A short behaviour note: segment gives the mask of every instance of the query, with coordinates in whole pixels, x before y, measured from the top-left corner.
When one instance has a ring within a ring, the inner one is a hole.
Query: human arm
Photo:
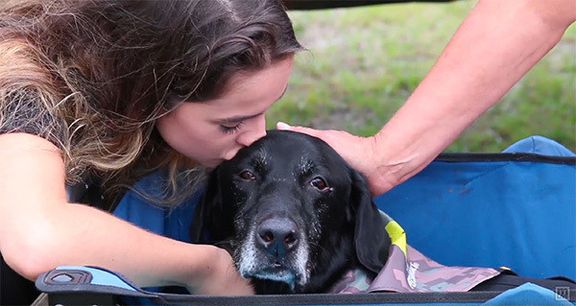
[[[249,294],[253,291],[247,281],[239,276],[227,251],[210,246],[186,244],[150,233],[101,211],[87,206],[67,203],[64,184],[65,178],[63,161],[59,149],[50,142],[39,137],[21,133],[0,135],[0,250],[7,263],[16,271],[31,280],[35,279],[39,274],[59,265],[92,265],[104,267],[120,273],[144,287],[151,286],[179,285],[191,288],[197,293],[222,295]]]
[[[358,137],[342,131],[322,131],[298,127],[292,129],[320,137],[329,143],[353,166],[367,177],[373,194],[383,193],[409,178],[422,169],[459,136],[461,132],[484,112],[499,101],[504,94],[559,41],[566,28],[576,20],[576,0],[554,0],[548,1],[532,0],[514,1],[480,0],[464,21],[429,73],[404,104],[385,126],[373,137]]]

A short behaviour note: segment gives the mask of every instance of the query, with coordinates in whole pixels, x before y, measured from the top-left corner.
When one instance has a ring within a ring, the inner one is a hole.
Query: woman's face
[[[293,58],[289,58],[276,62],[261,70],[248,74],[239,74],[231,78],[228,84],[226,92],[219,98],[199,103],[183,103],[175,109],[157,121],[157,127],[164,140],[174,149],[206,167],[215,167],[224,160],[230,159],[242,148],[249,145],[258,139],[266,135],[265,113],[271,105],[282,97],[286,89],[292,66]]]

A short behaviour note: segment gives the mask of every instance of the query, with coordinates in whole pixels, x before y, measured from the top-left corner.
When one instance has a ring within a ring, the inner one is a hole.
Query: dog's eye
[[[243,170],[239,175],[242,179],[246,180],[251,181],[256,179],[256,176],[252,172],[248,170]]]
[[[319,177],[315,177],[315,178],[311,180],[310,184],[315,188],[320,191],[327,191],[331,190],[331,189],[323,178]]]

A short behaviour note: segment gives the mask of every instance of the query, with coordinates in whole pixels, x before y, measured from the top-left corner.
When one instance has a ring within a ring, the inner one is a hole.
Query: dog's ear
[[[205,233],[211,229],[219,213],[222,209],[222,195],[218,181],[218,173],[216,168],[209,176],[206,189],[195,210],[192,224],[190,230],[191,243],[205,243],[206,241]]]
[[[356,253],[359,261],[363,266],[374,273],[378,273],[384,266],[388,258],[389,248],[391,244],[391,240],[386,230],[386,224],[380,212],[374,203],[366,181],[363,176],[354,170],[351,170],[352,174],[352,180],[351,203],[356,215],[355,225],[354,240]]]

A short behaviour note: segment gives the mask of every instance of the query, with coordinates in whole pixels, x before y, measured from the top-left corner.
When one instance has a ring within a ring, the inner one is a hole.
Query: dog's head
[[[210,177],[205,195],[197,210],[191,234],[194,242],[228,243],[240,273],[245,277],[269,283],[283,284],[284,290],[276,288],[270,291],[307,292],[322,291],[339,277],[348,268],[360,264],[370,271],[377,272],[382,268],[387,258],[390,240],[385,230],[385,224],[372,200],[364,178],[349,166],[329,145],[317,138],[298,133],[282,131],[269,131],[268,135],[250,146],[239,151],[235,158],[224,162],[214,170]],[[204,232],[209,232],[209,240],[202,239]]]

